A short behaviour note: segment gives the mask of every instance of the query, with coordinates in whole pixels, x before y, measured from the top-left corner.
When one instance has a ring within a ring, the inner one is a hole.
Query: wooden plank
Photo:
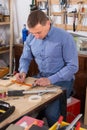
[[[77,31],[87,31],[87,26],[82,26],[80,23],[77,27]]]
[[[60,16],[64,13],[62,12],[52,12],[51,14],[55,16]]]
[[[73,4],[71,5],[76,4],[82,0],[79,0],[70,0],[70,4]],[[82,1],[87,4],[87,0],[83,0]]]
[[[53,4],[59,4],[59,1],[57,0],[50,0],[50,3]]]
[[[66,30],[73,30],[73,26],[72,25],[64,24],[55,24],[56,27],[62,28]],[[87,26],[78,25],[77,27],[76,25],[76,31],[87,31]]]
[[[73,4],[77,4],[80,0],[70,0],[70,4],[73,5]],[[57,0],[50,0],[51,4],[59,4],[59,1]],[[87,0],[81,0],[86,4],[87,4]]]
[[[18,90],[19,90],[20,86],[22,87],[22,86],[25,87],[25,90],[27,87],[28,89],[32,87],[27,84],[33,84],[35,79],[31,77],[26,78],[25,83],[21,83],[20,84],[15,81],[16,79],[14,75],[13,77],[8,77],[9,79],[5,79],[5,80],[4,79],[0,79],[0,89],[1,89],[1,87],[6,87],[6,91],[8,88],[7,87],[9,87],[9,90],[11,88],[11,89],[15,89],[15,87],[17,88],[18,87]],[[15,84],[13,85],[13,84]],[[16,87],[16,86],[18,86]],[[13,82],[14,81],[14,82]],[[15,86],[15,87],[14,86]]]
[[[8,50],[3,50],[1,51],[0,49],[0,54],[8,53],[9,52],[9,48]]]
[[[10,51],[9,62],[10,70],[9,68],[9,73],[12,73],[12,68],[13,70],[12,66],[13,67],[12,63],[13,59],[13,0],[9,0],[10,8]]]
[[[66,29],[66,25],[64,24],[55,24],[55,26],[63,29]]]
[[[48,0],[37,0],[37,2],[41,2],[46,1]]]
[[[0,26],[6,25],[10,25],[10,22],[0,22]]]
[[[66,25],[66,30],[73,30],[73,26],[71,25]]]
[[[73,17],[74,15],[74,13],[67,13],[67,17]],[[75,13],[75,16],[78,17],[78,13]]]

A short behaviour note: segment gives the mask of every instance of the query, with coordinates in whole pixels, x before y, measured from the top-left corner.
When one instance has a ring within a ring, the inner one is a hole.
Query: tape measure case
[[[15,110],[15,106],[12,106],[8,103],[4,101],[0,100],[0,123],[10,116],[14,111]]]

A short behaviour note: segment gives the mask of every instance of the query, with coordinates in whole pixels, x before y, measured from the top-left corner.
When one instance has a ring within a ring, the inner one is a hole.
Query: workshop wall
[[[24,23],[25,24],[27,22],[27,18],[29,13],[30,13],[30,5],[32,2],[32,0],[26,1],[28,0],[22,0],[24,1],[18,0],[14,0],[14,34],[15,38],[14,36],[15,42],[16,40],[19,41],[19,39],[21,36],[21,31]],[[60,5],[56,4],[51,4],[51,12],[61,12],[60,7]],[[62,23],[61,19],[62,15],[61,16],[57,15],[59,16],[54,16],[51,14],[49,15],[51,15],[53,19],[51,20],[53,20],[55,24],[60,24]],[[71,11],[75,10],[75,7],[78,11],[78,6],[79,8],[78,4],[71,4],[73,5],[69,5],[68,9],[67,7],[67,12],[73,12]],[[74,16],[70,17],[68,15],[67,20],[67,24],[71,26],[71,30],[72,29],[73,17]],[[86,12],[85,14],[82,22],[82,26],[87,27],[87,14]],[[85,6],[84,4],[84,6],[86,10],[87,13],[87,3]],[[76,17],[76,25],[78,24],[78,20]]]
[[[13,3],[14,7],[13,5],[14,11],[14,40],[18,39],[20,37],[22,28],[24,23],[25,24],[26,24],[28,15],[30,12],[30,8],[31,0],[21,0],[23,1],[19,0],[14,0],[14,5]]]

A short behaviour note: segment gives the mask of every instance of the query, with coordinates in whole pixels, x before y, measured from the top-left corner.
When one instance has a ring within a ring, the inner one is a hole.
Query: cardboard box
[[[80,114],[80,104],[81,106],[80,100],[77,99],[73,97],[72,96],[69,103],[67,103],[67,122],[70,123],[74,120],[77,115]]]

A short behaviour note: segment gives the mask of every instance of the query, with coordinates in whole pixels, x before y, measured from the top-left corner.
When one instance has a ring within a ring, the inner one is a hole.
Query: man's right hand
[[[26,73],[22,72],[23,73],[17,73],[15,76],[17,81],[23,83],[24,82],[26,77]]]

